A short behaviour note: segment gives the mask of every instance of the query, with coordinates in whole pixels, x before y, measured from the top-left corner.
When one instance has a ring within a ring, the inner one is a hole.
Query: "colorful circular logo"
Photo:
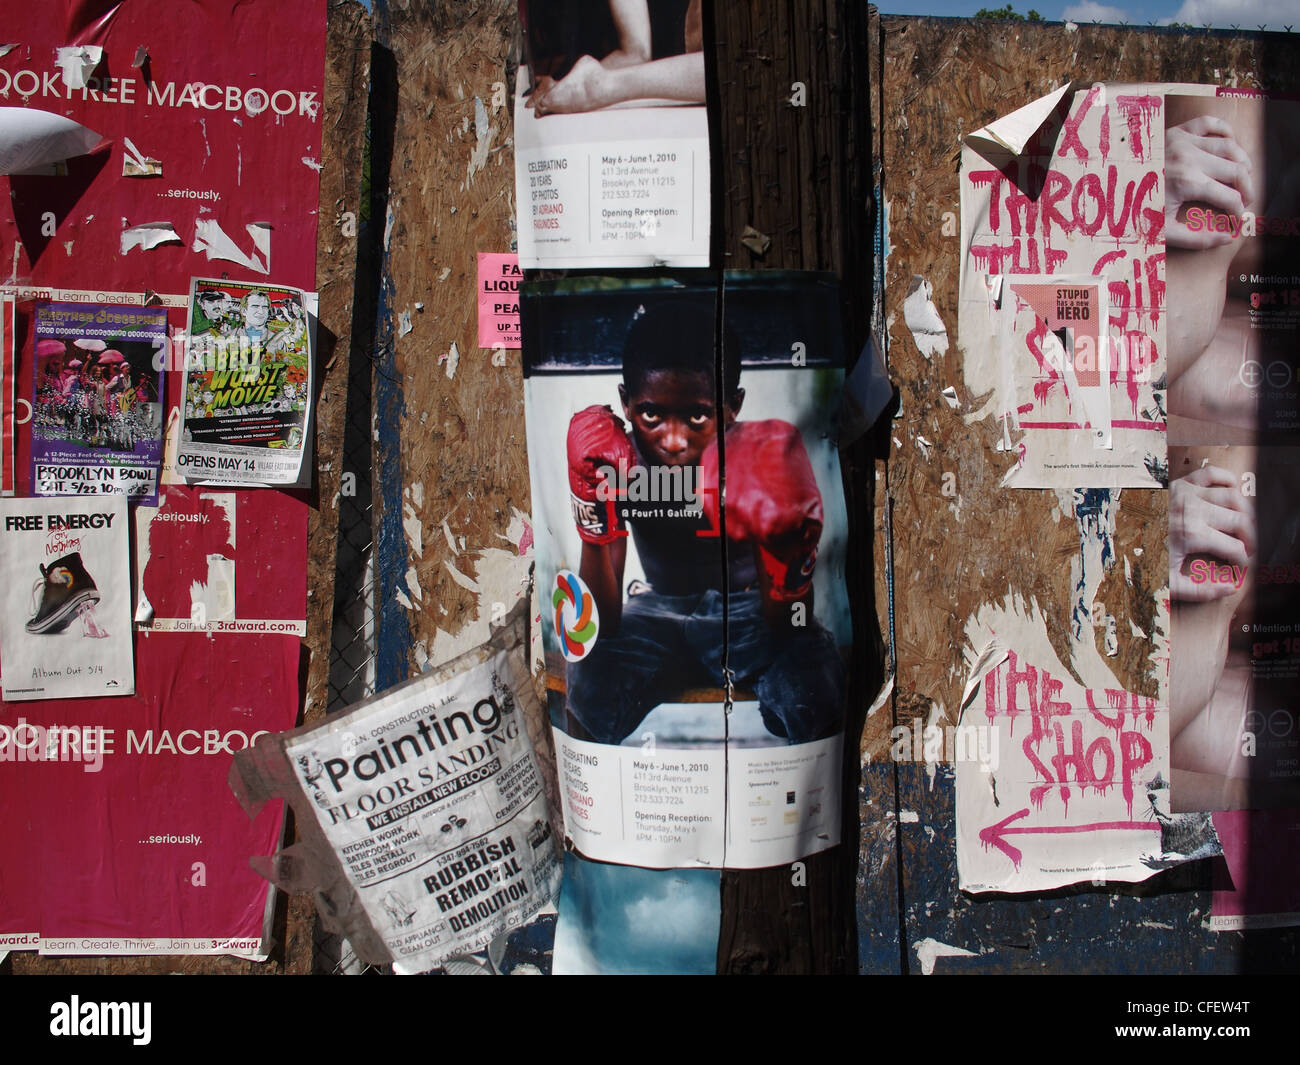
[[[555,611],[555,631],[565,659],[572,662],[579,661],[587,655],[595,645],[599,624],[598,612],[593,598],[588,588],[579,576],[571,571],[563,570],[558,574],[552,600]]]

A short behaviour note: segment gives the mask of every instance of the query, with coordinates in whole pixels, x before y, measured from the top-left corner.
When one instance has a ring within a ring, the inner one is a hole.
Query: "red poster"
[[[196,0],[181,4],[136,0],[47,0],[43,3],[0,0],[0,11],[18,44],[0,58],[0,94],[7,106],[47,112],[73,121],[101,136],[99,147],[66,160],[66,173],[9,176],[12,197],[0,197],[0,258],[6,277],[21,284],[82,290],[186,294],[190,277],[218,274],[314,289],[325,35],[325,0],[278,0],[274,3]]]
[[[263,953],[268,886],[248,868],[249,857],[273,851],[282,825],[277,811],[250,822],[225,784],[233,754],[263,732],[291,728],[300,710],[299,665],[305,608],[306,503],[277,492],[165,488],[158,508],[136,515],[135,648],[136,695],[111,699],[52,700],[0,707],[0,948],[94,955],[117,953]],[[326,0],[188,0],[180,5],[153,0],[0,0],[0,18],[13,29],[0,63],[0,224],[0,293],[15,299],[15,380],[31,380],[34,301],[167,307],[171,342],[163,353],[168,372],[181,368],[189,281],[195,276],[314,290],[326,28]],[[29,494],[30,429],[19,424],[14,442],[18,494]],[[51,130],[64,154],[42,155],[32,130]],[[167,374],[164,420],[181,399],[177,372]]]
[[[273,852],[280,832],[279,810],[268,810],[250,822],[225,783],[233,755],[263,732],[291,728],[296,718],[300,640],[291,636],[161,633],[137,638],[137,694],[113,699],[56,700],[0,706],[0,852],[0,949],[35,949],[54,954],[261,954],[268,887],[248,866],[249,856]]]

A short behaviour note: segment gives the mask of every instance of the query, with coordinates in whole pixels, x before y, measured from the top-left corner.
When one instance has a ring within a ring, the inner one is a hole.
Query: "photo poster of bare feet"
[[[3,649],[3,698],[10,701],[133,694],[134,690],[126,498],[117,496],[0,499],[3,543],[0,559],[0,644]]]
[[[517,74],[515,97],[515,142],[519,261],[522,268],[703,267],[709,266],[710,166],[703,31],[702,0],[519,0],[525,59]]]

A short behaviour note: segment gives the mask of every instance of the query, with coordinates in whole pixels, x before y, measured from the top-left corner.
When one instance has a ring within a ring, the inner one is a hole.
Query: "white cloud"
[[[1244,29],[1256,29],[1260,24],[1279,31],[1285,24],[1300,25],[1300,5],[1294,0],[1184,0],[1173,21],[1199,26],[1208,24],[1213,27],[1224,28],[1237,25]]]
[[[708,886],[711,890],[711,895],[703,895],[692,885],[675,877],[667,880],[666,890],[656,898],[648,894],[625,907],[625,919],[630,932],[651,942],[657,941],[667,947],[678,948],[699,942],[704,938],[717,935],[718,911],[716,883]]]
[[[1063,19],[1079,23],[1087,23],[1098,22],[1108,24],[1134,23],[1133,17],[1124,9],[1110,5],[1099,3],[1095,0],[1081,0],[1081,2],[1069,5],[1063,10]]]

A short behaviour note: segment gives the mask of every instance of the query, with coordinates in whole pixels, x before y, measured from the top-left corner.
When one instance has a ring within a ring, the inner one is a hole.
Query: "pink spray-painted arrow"
[[[1022,852],[1002,837],[1012,834],[1058,834],[1113,830],[1137,830],[1160,831],[1160,823],[1152,821],[1122,821],[1098,822],[1075,825],[1055,825],[1008,827],[1011,823],[1029,815],[1029,808],[1025,808],[994,824],[979,831],[979,838],[984,847],[995,846],[1008,856],[1018,868],[1021,863]]]

